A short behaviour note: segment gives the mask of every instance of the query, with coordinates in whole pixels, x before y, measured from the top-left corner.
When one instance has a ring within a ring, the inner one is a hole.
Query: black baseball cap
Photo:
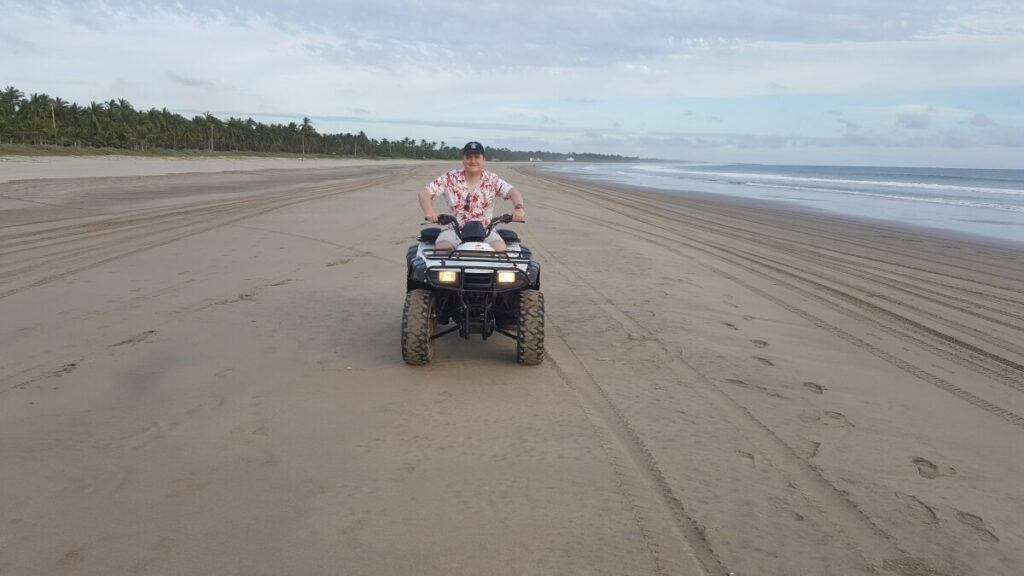
[[[486,156],[485,150],[483,145],[475,141],[471,141],[464,146],[463,151],[464,156],[472,154],[480,154]]]

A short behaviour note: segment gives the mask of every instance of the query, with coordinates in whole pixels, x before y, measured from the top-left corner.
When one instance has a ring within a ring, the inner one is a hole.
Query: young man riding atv
[[[437,223],[438,215],[432,205],[432,200],[441,194],[460,227],[470,220],[481,220],[485,226],[490,224],[496,197],[512,201],[514,205],[513,220],[519,222],[526,221],[522,193],[494,174],[483,169],[486,157],[482,144],[474,141],[466,144],[463,149],[463,170],[451,170],[431,182],[419,194],[419,203],[428,222]],[[444,229],[435,242],[436,249],[440,251],[453,249],[460,242],[454,230]],[[497,232],[493,232],[484,240],[493,246],[496,251],[505,251],[506,245]]]
[[[407,249],[406,297],[402,325],[402,356],[409,365],[423,365],[432,361],[435,339],[452,332],[468,340],[474,333],[485,339],[497,332],[516,340],[516,359],[520,364],[535,365],[542,362],[544,355],[544,302],[540,287],[540,265],[514,231],[496,228],[497,224],[526,221],[521,193],[497,176],[484,170],[484,149],[477,141],[464,146],[463,170],[453,170],[430,182],[418,197],[426,219],[447,228],[423,228],[416,244]],[[493,216],[493,204],[498,197],[510,200],[515,204],[515,213]],[[438,215],[430,202],[442,194],[451,212]]]

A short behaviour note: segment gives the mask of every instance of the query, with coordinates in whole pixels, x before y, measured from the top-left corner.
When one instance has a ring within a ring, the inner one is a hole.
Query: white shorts
[[[453,247],[460,245],[460,241],[455,231],[450,228],[442,230],[435,240],[435,244],[442,242],[449,242]],[[503,241],[500,235],[495,231],[493,229],[489,236],[484,239],[484,242],[492,244],[498,241]]]

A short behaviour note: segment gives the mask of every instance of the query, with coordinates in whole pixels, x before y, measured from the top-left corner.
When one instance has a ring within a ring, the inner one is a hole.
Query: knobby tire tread
[[[544,300],[543,295],[539,290],[527,289],[520,292],[517,340],[517,362],[526,365],[538,365],[544,360]]]
[[[402,350],[403,360],[410,365],[426,365],[432,360],[433,352],[433,342],[431,338],[434,330],[433,305],[433,295],[429,290],[421,289],[407,291],[403,314],[402,327]]]

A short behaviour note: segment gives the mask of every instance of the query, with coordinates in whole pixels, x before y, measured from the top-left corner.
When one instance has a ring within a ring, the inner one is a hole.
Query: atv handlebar
[[[498,217],[493,219],[490,223],[488,227],[488,231],[489,233],[493,230],[496,225],[504,223],[510,223],[514,221],[512,214],[505,213]]]
[[[515,222],[512,214],[507,213],[492,219],[492,220],[487,228],[488,235],[493,230],[495,226],[499,224]],[[442,225],[446,225],[453,224],[457,226],[457,220],[452,214],[440,214],[437,218],[437,224]],[[519,222],[526,222],[524,220]]]

